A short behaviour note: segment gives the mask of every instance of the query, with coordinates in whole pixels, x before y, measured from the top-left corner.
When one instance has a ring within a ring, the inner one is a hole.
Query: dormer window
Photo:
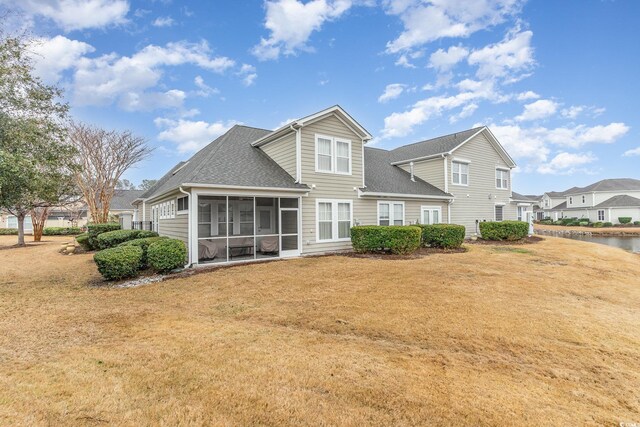
[[[320,135],[316,135],[316,172],[351,175],[351,141],[344,139]]]

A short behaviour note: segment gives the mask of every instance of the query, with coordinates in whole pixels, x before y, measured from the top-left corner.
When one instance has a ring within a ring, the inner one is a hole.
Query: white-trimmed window
[[[188,211],[188,196],[185,196],[177,198],[177,214],[186,214]]]
[[[350,231],[352,223],[352,200],[323,200],[321,199],[317,201],[317,241],[321,242],[336,241],[346,241],[350,239]]]
[[[598,209],[597,214],[598,221],[605,221],[605,210],[599,210]]]
[[[404,225],[404,202],[394,201],[378,201],[378,225],[384,225],[382,226],[393,225]]]
[[[504,206],[502,205],[495,205],[495,221],[499,221],[497,222],[503,221],[503,216]]]
[[[442,218],[441,211],[441,207],[437,206],[421,206],[421,223],[427,225],[433,224],[437,224],[441,223]]]
[[[523,221],[524,215],[524,213],[526,209],[522,206],[518,206],[517,209],[517,220],[519,221]]]
[[[585,204],[586,202],[586,196],[584,195],[582,195],[582,204]]]
[[[469,164],[463,162],[457,161],[452,161],[452,183],[455,185],[462,185],[467,186],[469,182]]]
[[[573,198],[571,197],[569,197],[569,204],[573,204]]]
[[[344,139],[321,135],[315,135],[316,157],[316,172],[343,174],[350,175],[352,166],[351,149],[351,141]]]
[[[509,171],[504,169],[496,169],[496,188],[499,189],[508,189],[508,177]]]

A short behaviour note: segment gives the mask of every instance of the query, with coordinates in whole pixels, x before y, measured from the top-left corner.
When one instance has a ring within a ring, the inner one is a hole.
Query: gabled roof
[[[618,195],[612,197],[601,203],[595,206],[596,208],[623,207],[640,207],[640,199],[631,196],[625,195]]]
[[[381,193],[435,197],[452,198],[453,196],[415,176],[412,182],[410,173],[397,166],[391,165],[390,160],[391,152],[386,150],[374,148],[364,147],[365,173],[365,188],[361,189],[364,195],[368,193]]]
[[[575,194],[593,192],[620,191],[640,191],[640,180],[628,178],[621,178],[619,179],[608,179],[602,180],[582,188],[578,187],[573,187],[575,188],[566,191],[565,194]]]
[[[515,163],[486,126],[482,126],[418,142],[399,147],[391,151],[391,164],[398,164],[408,163],[414,161],[422,160],[443,155],[449,155],[483,131],[498,153],[509,166],[515,167]]]
[[[281,137],[293,131],[292,127],[298,129],[306,125],[331,115],[335,116],[349,127],[364,140],[369,140],[373,138],[371,134],[363,127],[341,107],[338,104],[318,112],[293,121],[287,123],[279,128],[260,137],[253,141],[252,145],[258,147]]]
[[[145,191],[143,190],[128,190],[116,189],[110,204],[110,210],[129,210],[133,209],[133,201],[140,197]]]
[[[565,201],[552,208],[549,210],[558,210],[567,209],[567,202]]]
[[[580,187],[575,187],[575,186],[567,190],[560,192],[553,191],[551,192],[545,192],[544,194],[551,198],[562,198],[576,190],[580,190]]]
[[[173,175],[173,173],[181,167],[186,164],[186,161],[181,161],[178,163],[163,176],[152,186],[141,194],[135,201],[146,199],[157,191],[155,190],[159,188]]]
[[[281,167],[260,149],[252,146],[251,142],[271,132],[267,130],[237,125],[199,151],[186,162],[177,165],[168,173],[146,194],[144,198],[154,198],[184,185],[202,184],[209,185],[291,189],[304,191],[309,189],[306,185],[299,184]]]

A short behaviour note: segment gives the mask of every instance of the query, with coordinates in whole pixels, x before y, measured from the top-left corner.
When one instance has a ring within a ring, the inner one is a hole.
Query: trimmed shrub
[[[618,217],[618,220],[620,224],[627,224],[631,223],[632,219],[632,217]]]
[[[140,247],[143,251],[140,267],[142,270],[148,266],[148,260],[147,256],[148,250],[149,245],[159,240],[168,239],[168,237],[164,236],[157,236],[154,237],[139,238],[121,243],[119,246],[135,246]]]
[[[594,224],[593,222],[593,227],[596,228],[600,228],[604,226],[603,222],[595,222]]]
[[[580,221],[575,220],[571,222],[566,225],[571,226],[575,227],[580,226]]]
[[[577,220],[577,217],[572,217],[574,218],[563,218],[561,219],[562,223],[562,225],[567,226],[571,224],[573,222]]]
[[[555,222],[554,220],[553,225],[557,225],[561,226],[564,225],[562,221],[560,220],[556,221]]]
[[[42,235],[78,235],[82,233],[82,230],[78,227],[44,227]]]
[[[553,225],[554,223],[553,221],[549,219],[550,220],[545,220],[539,221],[540,224],[547,225]]]
[[[89,238],[89,234],[87,233],[82,233],[84,234],[80,234],[75,237],[76,242],[85,250],[90,250],[90,248],[88,242]]]
[[[499,241],[506,240],[511,241],[520,240],[528,236],[529,225],[527,222],[519,221],[503,221],[501,222],[480,222],[479,225],[482,239],[486,240]]]
[[[143,230],[115,230],[102,233],[96,237],[97,248],[104,249],[117,246],[122,243],[128,241],[140,238],[153,237],[159,236],[156,232]]]
[[[611,227],[614,225],[610,222],[604,222],[603,225],[603,227]]]
[[[18,229],[16,228],[0,228],[0,235],[18,235]]]
[[[89,236],[88,243],[90,249],[98,249],[96,238],[97,240],[97,236],[103,233],[118,230],[121,228],[119,223],[104,223],[102,224],[92,224],[88,225],[88,232]]]
[[[580,221],[579,224],[581,226],[589,226],[589,222],[587,221]]]
[[[94,254],[94,260],[97,265],[99,271],[106,280],[117,280],[137,276],[143,252],[141,248],[134,246],[122,246],[105,249]]]
[[[428,246],[446,249],[450,249],[459,248],[463,243],[465,235],[465,227],[461,225],[449,224],[435,224],[433,225],[420,225],[422,232],[422,236],[421,241],[423,246]]]
[[[187,253],[187,248],[183,241],[176,239],[162,239],[154,242],[149,245],[147,251],[147,258],[149,266],[158,272],[165,273],[177,268],[183,267],[186,261]]]
[[[409,254],[417,250],[420,246],[422,235],[422,228],[415,226],[356,226],[351,228],[351,241],[355,251],[361,253],[385,251],[389,251],[394,254]]]
[[[640,226],[640,221],[634,221],[633,224],[637,226]]]

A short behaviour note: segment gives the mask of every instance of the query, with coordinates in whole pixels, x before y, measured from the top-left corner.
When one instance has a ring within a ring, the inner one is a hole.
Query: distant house
[[[620,217],[631,217],[633,221],[640,221],[640,180],[625,178],[620,179],[605,179],[585,187],[574,187],[566,191],[545,193],[542,200],[542,205],[537,212],[537,216],[549,217],[554,220],[566,217],[587,218],[593,222],[607,222],[618,223]]]
[[[136,208],[132,203],[144,193],[144,190],[116,190],[111,202],[109,213],[113,220],[119,221],[124,230],[132,228],[133,222],[138,220],[137,216],[138,212]],[[55,207],[51,209],[46,220],[45,227],[84,227],[88,222],[88,209],[86,203],[83,201],[70,206],[60,207]],[[17,218],[7,212],[0,212],[0,228],[17,228]],[[31,216],[27,215],[24,222],[25,232],[30,235],[33,231]]]
[[[222,263],[324,253],[351,249],[350,230],[353,225],[394,225],[456,223],[465,225],[468,237],[478,232],[478,224],[483,221],[530,218],[535,201],[511,191],[511,171],[516,164],[487,127],[480,127],[415,143],[390,150],[367,147],[372,135],[338,105],[286,124],[275,131],[237,125],[205,147],[185,162],[180,162],[134,202],[140,213],[136,227],[146,225],[164,235],[184,240],[189,250],[189,264]]]

